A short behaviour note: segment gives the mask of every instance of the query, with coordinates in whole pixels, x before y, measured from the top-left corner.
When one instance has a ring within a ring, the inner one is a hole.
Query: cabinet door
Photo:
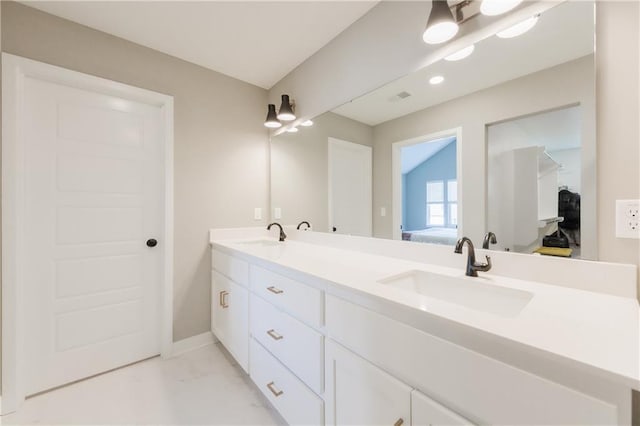
[[[472,423],[418,391],[414,390],[411,395],[412,425],[415,426],[464,426],[472,425]]]
[[[245,371],[248,371],[248,341],[249,337],[248,324],[248,291],[214,270],[212,274],[212,331]]]
[[[326,418],[328,425],[365,425],[408,426],[410,422],[411,408],[411,388],[390,375],[330,340],[327,345],[326,375],[327,395],[325,399],[327,406]]]
[[[225,304],[224,299],[227,295],[229,290],[228,285],[229,280],[218,272],[214,270],[212,272],[212,299],[211,328],[213,332],[223,345],[227,346],[228,342],[228,311],[224,306]]]
[[[228,292],[229,294],[224,297],[228,318],[226,321],[227,335],[227,347],[238,363],[248,373],[248,356],[249,334],[249,316],[248,312],[249,298],[247,289],[244,288],[232,281],[229,281]]]

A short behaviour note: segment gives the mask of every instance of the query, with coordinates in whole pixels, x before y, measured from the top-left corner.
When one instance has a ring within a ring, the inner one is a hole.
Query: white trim
[[[331,162],[333,146],[342,146],[351,149],[360,149],[368,154],[369,158],[368,167],[368,172],[371,184],[368,196],[370,207],[370,216],[368,224],[368,236],[373,236],[373,163],[373,151],[371,146],[364,145],[335,138],[329,136],[328,141],[327,161],[328,165],[328,175],[327,179],[328,185],[328,228],[326,232],[333,233],[332,187],[332,164]]]
[[[392,143],[392,238],[397,241],[402,239],[401,225],[402,219],[402,175],[401,152],[402,148],[422,143],[434,141],[445,137],[452,136],[456,136],[456,176],[458,183],[458,223],[457,233],[458,237],[464,235],[462,231],[463,227],[463,211],[462,180],[463,176],[462,163],[462,127],[445,130]]]
[[[210,330],[203,333],[180,340],[173,343],[172,347],[171,356],[174,357],[182,354],[188,352],[210,345],[218,341]]]
[[[2,52],[2,107],[3,115],[2,138],[2,335],[2,403],[0,415],[16,410],[25,397],[23,382],[25,376],[22,353],[24,329],[21,316],[23,303],[20,282],[21,263],[24,256],[21,234],[24,203],[24,151],[20,132],[24,78],[32,77],[73,87],[117,96],[160,107],[162,111],[164,123],[165,165],[165,196],[163,260],[165,266],[162,274],[161,307],[161,356],[166,357],[171,355],[173,347],[173,129],[173,97],[93,76],[8,54]]]

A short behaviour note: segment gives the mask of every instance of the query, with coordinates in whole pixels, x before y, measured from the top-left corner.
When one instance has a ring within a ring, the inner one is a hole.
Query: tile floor
[[[147,424],[180,425],[196,424],[205,425],[281,425],[285,422],[269,405],[247,376],[219,344],[214,344],[168,359],[154,358],[29,398],[18,412],[4,416],[0,420],[1,425],[45,424],[50,425],[98,425]]]

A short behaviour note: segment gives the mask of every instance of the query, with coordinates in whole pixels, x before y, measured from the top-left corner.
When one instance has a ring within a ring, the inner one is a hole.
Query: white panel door
[[[372,148],[367,146],[335,139],[329,137],[329,220],[330,232],[361,236],[372,236]]]
[[[29,395],[155,355],[160,353],[160,291],[162,268],[164,195],[162,120],[160,108],[121,98],[56,84],[29,77],[24,82],[23,122],[21,128],[24,138],[26,159],[24,237],[26,260],[23,294],[24,305],[25,391]],[[147,239],[159,239],[157,247],[147,247]]]

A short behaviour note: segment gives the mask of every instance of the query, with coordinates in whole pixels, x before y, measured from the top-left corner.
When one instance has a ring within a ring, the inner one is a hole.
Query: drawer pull
[[[226,297],[229,293],[226,291],[221,291],[219,294],[219,302],[220,306],[224,309],[229,307],[229,306],[226,301]]]
[[[267,384],[267,388],[272,392],[275,397],[278,397],[283,394],[283,391],[281,390],[277,390],[275,387],[274,382],[271,382]]]
[[[269,336],[275,340],[279,340],[283,339],[283,336],[276,333],[274,329],[270,329],[272,330],[268,330],[267,333]]]
[[[279,289],[274,286],[271,286],[267,288],[267,290],[275,294],[280,294],[284,292],[283,290]]]
[[[405,421],[401,418],[399,418],[394,424],[394,426],[402,426],[404,422]]]

